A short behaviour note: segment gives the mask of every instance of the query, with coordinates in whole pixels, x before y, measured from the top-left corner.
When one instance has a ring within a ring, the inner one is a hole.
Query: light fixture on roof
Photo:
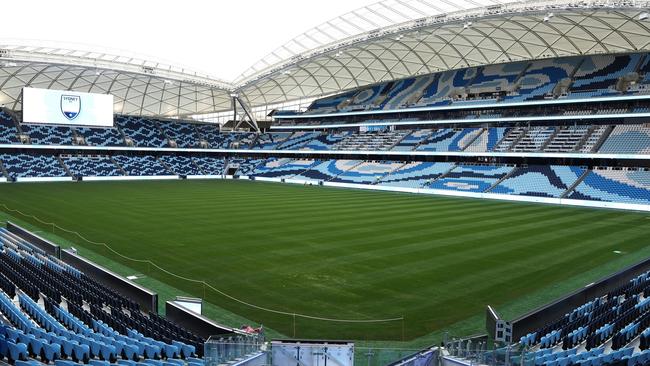
[[[164,83],[172,85],[175,83],[171,80],[164,80]]]
[[[473,23],[470,21],[468,22],[467,22],[463,25],[463,29],[467,29],[471,26],[472,26]]]
[[[342,51],[339,50],[335,55],[335,57],[339,57],[342,56],[343,52],[342,54]]]
[[[290,75],[291,73],[291,71],[287,70],[282,71],[282,74],[285,75]]]
[[[639,20],[641,21],[648,20],[646,19],[650,18],[650,14],[647,12],[643,12],[639,14]]]
[[[552,13],[548,13],[545,17],[544,15],[543,21],[545,22],[549,22],[554,16],[554,14]]]

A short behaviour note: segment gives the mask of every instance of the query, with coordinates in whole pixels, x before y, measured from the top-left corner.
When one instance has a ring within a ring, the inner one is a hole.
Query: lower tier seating
[[[484,192],[494,185],[498,181],[512,171],[513,167],[509,166],[479,165],[458,165],[441,178],[432,183],[428,188],[435,189],[445,189],[480,193]]]
[[[584,179],[573,191],[568,198],[600,201],[617,202],[641,204],[650,204],[650,171],[643,169],[638,170],[605,168],[606,169],[596,169],[589,172]]]
[[[529,166],[525,167],[519,167],[495,187],[488,192],[492,193],[560,198],[583,174],[586,171],[582,168],[571,166]]]
[[[173,173],[167,170],[164,165],[153,156],[146,156],[113,155],[113,160],[130,176],[156,176],[173,175]]]

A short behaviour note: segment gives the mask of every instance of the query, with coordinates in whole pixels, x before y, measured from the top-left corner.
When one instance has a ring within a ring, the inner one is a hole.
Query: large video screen
[[[113,127],[113,95],[98,94],[31,88],[23,88],[23,123],[38,123]]]

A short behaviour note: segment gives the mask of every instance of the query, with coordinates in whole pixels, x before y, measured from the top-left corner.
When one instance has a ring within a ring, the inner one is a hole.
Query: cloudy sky
[[[65,42],[75,48],[87,48],[106,47],[114,51],[124,50],[185,66],[230,81],[262,57],[296,36],[317,25],[354,9],[374,3],[377,0],[238,0],[234,1],[212,0],[68,0],[62,1],[40,0],[9,1],[3,8],[3,17],[0,41],[20,42],[20,40]]]

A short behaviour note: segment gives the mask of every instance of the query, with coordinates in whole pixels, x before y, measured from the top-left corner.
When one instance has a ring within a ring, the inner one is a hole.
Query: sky
[[[75,49],[106,47],[114,51],[123,50],[184,66],[230,82],[254,63],[278,47],[307,30],[335,17],[377,1],[375,0],[329,0],[325,1],[303,0],[173,0],[66,0],[62,1],[40,0],[8,1],[3,7],[2,31],[0,35],[0,42],[9,41],[20,44],[20,40],[41,41],[46,44],[53,42],[63,42]]]

